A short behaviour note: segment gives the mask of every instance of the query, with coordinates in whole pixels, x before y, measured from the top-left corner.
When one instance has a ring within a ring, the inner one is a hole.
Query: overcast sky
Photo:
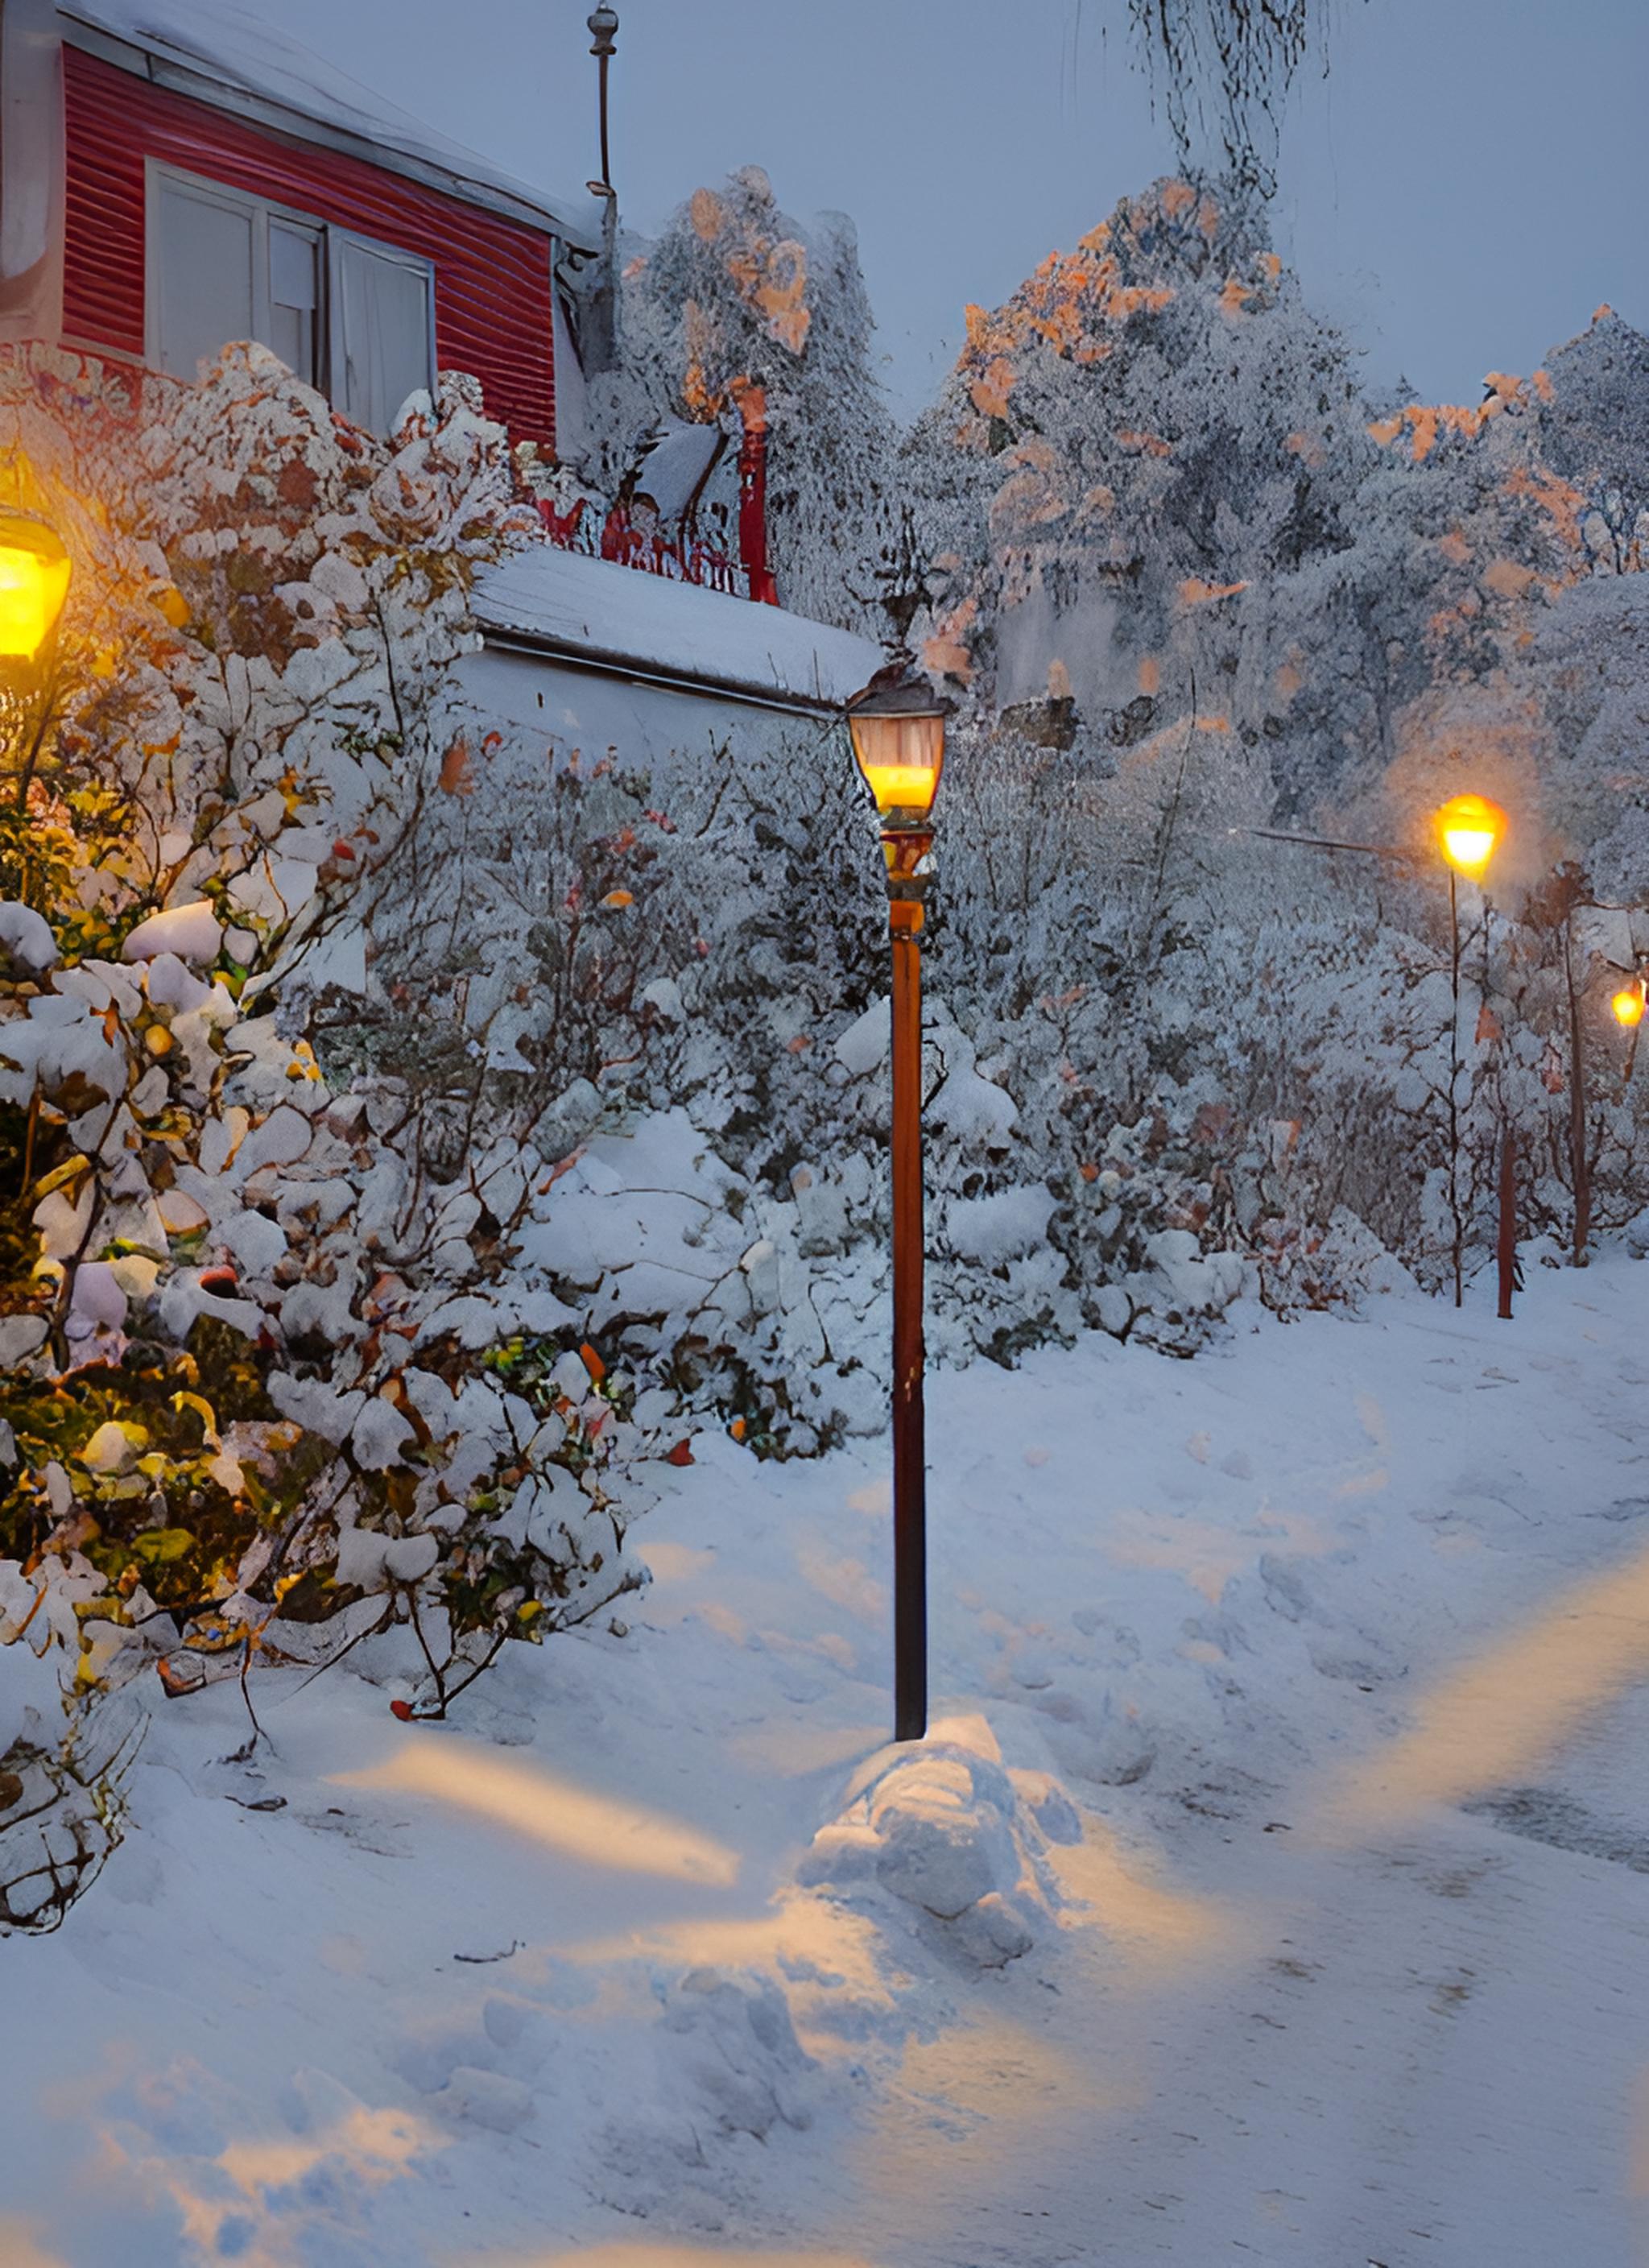
[[[648,233],[696,186],[750,161],[767,167],[782,206],[799,216],[843,210],[856,219],[889,393],[903,414],[921,407],[956,354],[967,301],[997,304],[1049,249],[1069,247],[1126,194],[1174,166],[1173,148],[1125,29],[1125,0],[615,0],[622,20],[613,78],[614,169],[626,223]],[[1372,384],[1405,375],[1425,399],[1476,401],[1487,369],[1528,372],[1606,301],[1649,330],[1649,241],[1644,181],[1644,99],[1649,86],[1649,0],[1335,0],[1328,76],[1317,58],[1295,90],[1284,133],[1275,232],[1314,302],[1366,344]],[[283,26],[354,76],[527,179],[573,186],[597,172],[595,78],[579,0],[282,0]]]

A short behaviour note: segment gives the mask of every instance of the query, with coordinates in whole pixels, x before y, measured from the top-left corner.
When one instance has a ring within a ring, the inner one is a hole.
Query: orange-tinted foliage
[[[1196,578],[1189,578],[1178,585],[1177,596],[1182,604],[1189,606],[1219,600],[1239,594],[1248,587],[1247,580],[1216,585]]]

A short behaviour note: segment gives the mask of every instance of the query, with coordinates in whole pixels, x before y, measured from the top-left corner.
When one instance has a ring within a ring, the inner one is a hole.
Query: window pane
[[[335,374],[335,394],[343,413],[377,434],[388,434],[409,394],[432,387],[431,338],[431,276],[427,266],[349,238],[333,238],[342,369]]]
[[[270,303],[268,344],[296,374],[312,385],[319,382],[316,364],[317,310],[319,295],[319,241],[316,233],[272,217],[269,225]]]
[[[162,369],[185,379],[195,379],[200,363],[214,359],[225,343],[254,335],[253,214],[249,208],[237,209],[167,180],[161,185],[158,198],[158,359]]]

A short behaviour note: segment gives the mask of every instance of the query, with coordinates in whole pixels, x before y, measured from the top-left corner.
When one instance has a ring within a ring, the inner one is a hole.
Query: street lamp
[[[879,811],[887,884],[892,964],[891,1039],[892,1079],[893,1394],[895,1740],[920,1741],[927,1722],[923,1280],[924,1263],[921,1104],[921,983],[919,937],[931,867],[932,810],[942,770],[947,702],[937,697],[903,646],[846,708],[856,759]]]
[[[1643,1021],[1645,1011],[1645,983],[1641,975],[1630,984],[1615,992],[1611,998],[1610,1006],[1616,1021],[1624,1027],[1635,1030]]]
[[[1507,827],[1506,814],[1499,806],[1476,793],[1464,793],[1448,799],[1436,814],[1436,825],[1442,852],[1452,871],[1481,881]]]
[[[54,632],[66,598],[71,571],[70,554],[54,529],[33,514],[0,512],[0,661],[23,665],[26,670],[39,661]]]
[[[1448,1101],[1450,1163],[1450,1204],[1454,1224],[1453,1270],[1455,1307],[1463,1305],[1463,1224],[1457,1183],[1459,1167],[1459,1079],[1461,1068],[1459,1039],[1461,945],[1458,910],[1458,876],[1481,882],[1508,825],[1505,813],[1498,804],[1473,792],[1449,798],[1434,814],[1434,827],[1442,855],[1449,868],[1449,901],[1451,922],[1451,991],[1453,1012],[1450,1036],[1450,1081]],[[1505,1249],[1515,1204],[1514,1163],[1510,1127],[1503,1141],[1500,1173],[1501,1259],[1500,1316],[1511,1318],[1512,1270]],[[1485,925],[1485,974],[1488,946]]]

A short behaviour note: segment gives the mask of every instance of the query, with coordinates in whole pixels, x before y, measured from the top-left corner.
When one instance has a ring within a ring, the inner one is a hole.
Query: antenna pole
[[[587,19],[587,26],[593,36],[592,54],[599,60],[599,106],[600,161],[600,187],[611,195],[613,191],[609,149],[608,78],[610,63],[615,48],[619,19],[615,9],[602,4]]]

